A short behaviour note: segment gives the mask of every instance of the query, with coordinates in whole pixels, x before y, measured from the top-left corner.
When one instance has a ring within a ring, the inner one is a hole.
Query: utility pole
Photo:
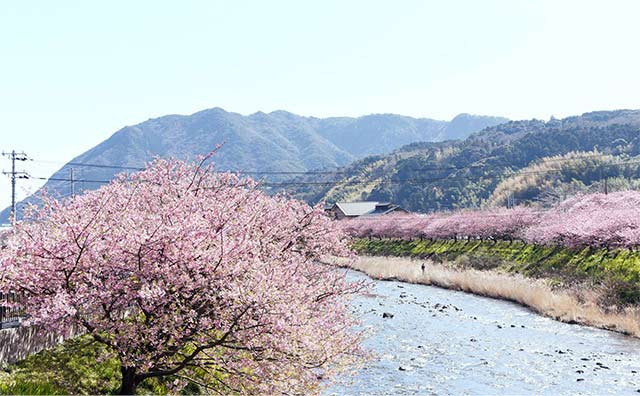
[[[74,184],[74,169],[72,168],[70,168],[70,192],[72,199],[75,195]]]
[[[16,178],[27,179],[28,175],[25,171],[18,172],[16,171],[15,164],[16,161],[25,161],[28,159],[26,154],[23,152],[17,153],[14,149],[11,153],[2,152],[2,155],[10,158],[12,162],[12,168],[11,172],[7,172],[3,171],[3,174],[7,175],[11,175],[12,191],[12,196],[11,213],[10,217],[12,224],[16,219]]]
[[[600,179],[604,181],[603,188],[604,186],[604,194],[607,195],[608,193],[608,177],[606,174],[603,178],[603,175],[602,168],[600,168]]]

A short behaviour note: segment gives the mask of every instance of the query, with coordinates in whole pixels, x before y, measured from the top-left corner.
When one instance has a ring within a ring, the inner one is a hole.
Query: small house
[[[360,202],[338,202],[331,205],[325,206],[325,212],[331,217],[338,220],[349,218],[354,218],[362,216],[375,216],[395,214],[405,214],[409,212],[395,204],[389,202],[367,201],[362,201]]]

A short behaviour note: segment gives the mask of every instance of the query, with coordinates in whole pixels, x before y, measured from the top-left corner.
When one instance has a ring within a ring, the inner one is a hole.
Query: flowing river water
[[[374,281],[373,296],[362,296],[353,301],[354,308],[361,318],[363,326],[372,333],[363,344],[376,355],[353,376],[344,376],[324,392],[328,395],[359,394],[468,394],[475,395],[498,394],[507,395],[640,394],[640,340],[612,332],[558,322],[535,314],[526,308],[511,303],[433,287],[392,281]],[[349,272],[350,279],[359,279],[366,276],[355,272]],[[391,313],[393,318],[383,318],[384,313]]]

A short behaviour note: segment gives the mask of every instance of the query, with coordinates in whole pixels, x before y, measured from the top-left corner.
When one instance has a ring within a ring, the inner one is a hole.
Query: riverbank
[[[395,279],[407,282],[430,285],[473,293],[479,295],[516,302],[540,314],[563,322],[586,325],[640,337],[640,308],[635,304],[611,304],[612,299],[619,299],[620,290],[614,290],[615,281],[608,285],[598,285],[597,279],[608,279],[614,276],[603,269],[588,266],[596,260],[591,256],[584,262],[580,262],[565,251],[553,248],[546,252],[527,245],[522,249],[513,243],[498,242],[494,244],[494,252],[485,242],[453,241],[431,242],[427,241],[359,240],[353,244],[359,253],[372,255],[360,257],[351,267],[377,279]],[[519,260],[508,261],[504,257],[520,250]],[[404,255],[409,257],[388,257],[376,256],[384,249],[385,253],[393,252],[396,256]],[[600,256],[600,260],[611,267],[612,261],[620,262],[619,253],[607,262]],[[633,273],[633,267],[627,263],[622,273]],[[573,272],[569,268],[593,268],[589,271]],[[563,261],[559,260],[560,255],[570,259]],[[626,299],[630,293],[622,294]]]
[[[519,241],[457,240],[443,240],[361,239],[355,239],[352,245],[355,251],[362,255],[405,257],[427,259],[437,263],[441,262],[460,269],[493,270],[498,272],[521,275],[527,278],[544,279],[553,288],[574,290],[578,294],[588,291],[585,296],[578,295],[579,300],[590,298],[591,291],[597,291],[598,297],[597,304],[606,310],[614,310],[626,307],[640,306],[640,251],[633,251],[626,249],[587,248],[576,250],[558,246],[545,246],[530,244]]]

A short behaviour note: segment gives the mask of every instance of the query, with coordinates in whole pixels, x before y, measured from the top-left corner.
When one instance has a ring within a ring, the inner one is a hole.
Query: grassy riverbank
[[[359,254],[379,256],[392,256],[418,258],[428,258],[435,262],[445,262],[460,268],[471,268],[479,270],[489,270],[522,275],[526,277],[547,279],[550,285],[563,288],[585,286],[599,289],[601,296],[599,304],[605,307],[621,307],[640,304],[640,252],[623,249],[614,250],[587,248],[580,250],[574,250],[562,247],[539,246],[516,241],[497,241],[465,240],[461,241],[445,240],[427,241],[429,240],[359,239],[354,241],[353,247]]]
[[[640,253],[626,250],[587,249],[576,251],[564,248],[529,245],[519,242],[496,241],[412,241],[387,239],[379,240],[355,240],[353,246],[363,256],[354,267],[376,278],[384,279],[395,278],[409,282],[429,284],[517,302],[547,316],[570,323],[579,323],[640,336]],[[412,259],[425,259],[427,267],[423,273],[420,264]],[[383,258],[379,256],[396,256],[401,258],[395,259]]]

